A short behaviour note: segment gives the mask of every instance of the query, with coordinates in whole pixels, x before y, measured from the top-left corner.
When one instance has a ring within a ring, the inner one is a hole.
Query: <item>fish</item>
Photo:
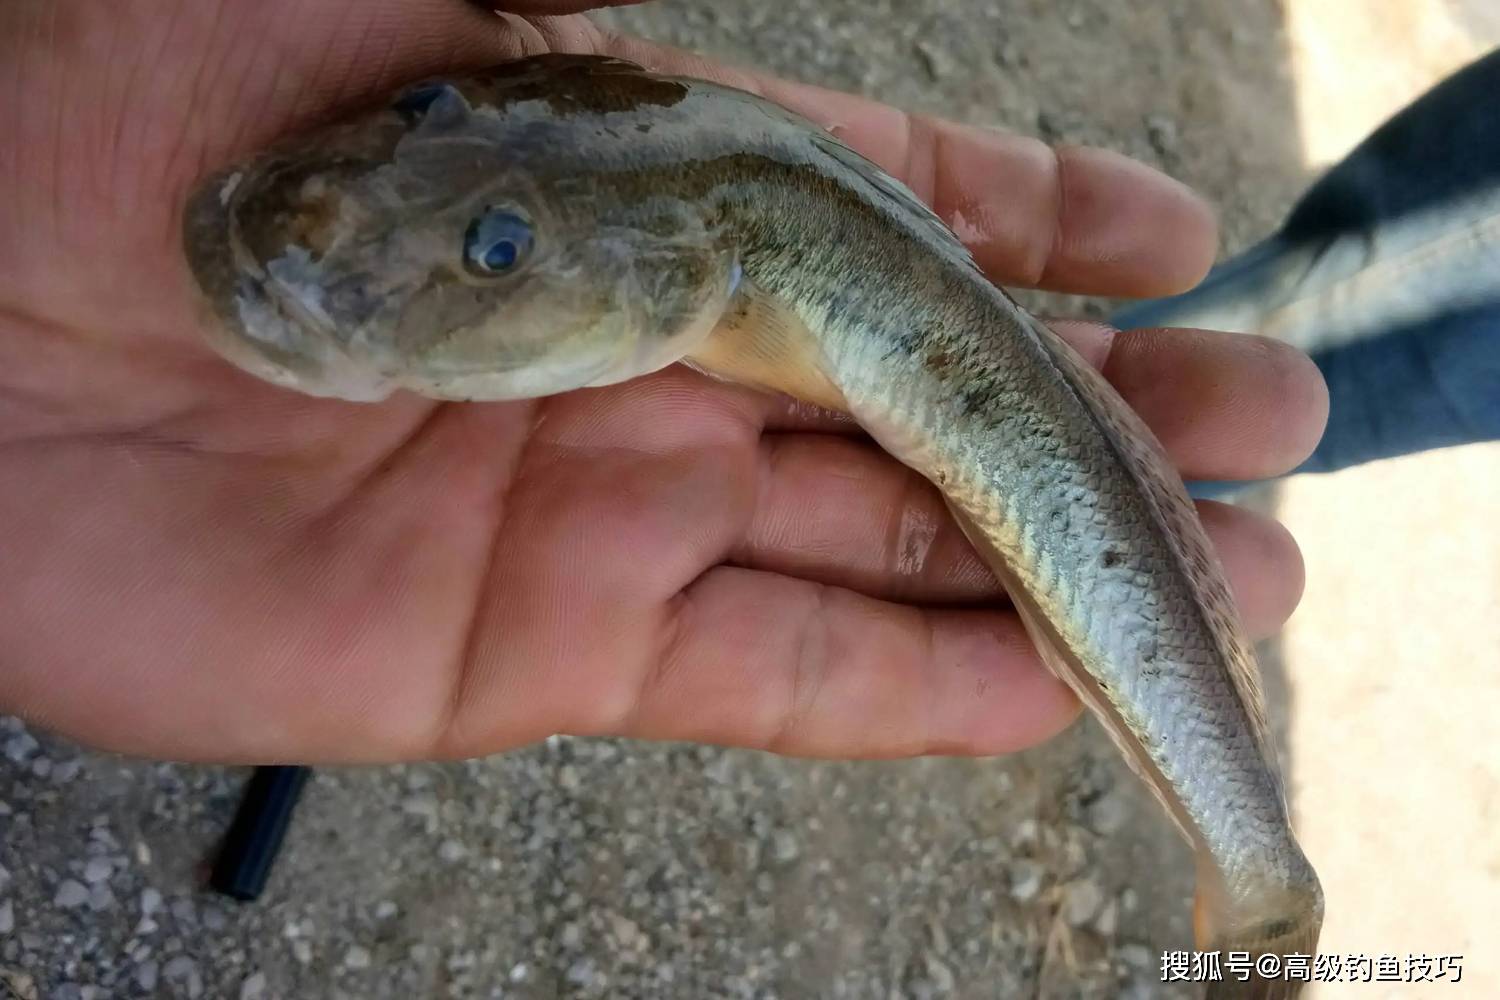
[[[1257,970],[1243,983],[1232,972],[1207,987],[1210,999],[1294,997],[1301,985],[1277,972],[1288,956],[1313,954],[1322,922],[1323,891],[1294,834],[1255,660],[1219,562],[1176,471],[1149,429],[1092,366],[982,273],[961,241],[911,190],[818,125],[751,93],[606,57],[550,54],[464,76],[418,81],[367,107],[289,139],[205,179],[186,202],[181,233],[210,342],[231,362],[265,380],[313,395],[372,402],[401,389],[448,401],[530,398],[626,381],[680,362],[721,379],[846,413],[882,448],[934,484],[973,546],[1003,584],[1046,665],[1077,692],[1190,845],[1195,862],[1194,933],[1198,949],[1249,955]]]

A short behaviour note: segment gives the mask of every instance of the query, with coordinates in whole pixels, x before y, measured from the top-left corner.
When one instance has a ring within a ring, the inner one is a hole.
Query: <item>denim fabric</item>
[[[1381,127],[1307,191],[1276,235],[1216,268],[1198,288],[1181,296],[1133,305],[1112,318],[1121,329],[1170,325],[1263,333],[1292,343],[1310,353],[1329,384],[1329,427],[1317,450],[1296,472],[1327,472],[1373,460],[1451,445],[1500,439],[1500,102],[1500,49],[1450,77]],[[1228,495],[1244,484],[1196,482],[1189,487],[1198,496]]]

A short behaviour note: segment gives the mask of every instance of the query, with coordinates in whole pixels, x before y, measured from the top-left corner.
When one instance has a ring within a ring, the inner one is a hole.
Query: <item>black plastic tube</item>
[[[262,766],[256,768],[249,781],[237,812],[223,842],[210,877],[210,885],[215,891],[241,901],[253,901],[262,894],[280,849],[301,791],[312,771],[306,766]]]

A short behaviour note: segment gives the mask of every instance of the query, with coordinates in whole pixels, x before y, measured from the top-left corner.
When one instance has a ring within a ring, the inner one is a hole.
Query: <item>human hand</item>
[[[910,184],[952,223],[996,282],[1111,295],[1153,296],[1189,288],[1210,265],[1216,236],[1208,211],[1176,184],[1126,159],[901,114],[862,99],[744,74],[641,42],[608,36],[579,16],[494,16],[455,0],[14,0],[0,8],[0,61],[19,77],[0,103],[0,613],[0,707],[98,746],[164,757],[243,761],[383,760],[488,754],[559,732],[695,740],[830,757],[1002,752],[1044,740],[1075,717],[1073,697],[1041,667],[1001,592],[948,519],[934,490],[837,419],[676,368],[620,386],[516,403],[451,405],[404,395],[373,407],[304,397],[260,382],[226,365],[200,341],[178,232],[183,201],[198,178],[281,134],[415,78],[470,69],[548,49],[604,53],[757,90],[821,122]],[[1060,327],[1140,411],[1189,478],[1257,478],[1290,469],[1313,448],[1327,410],[1321,379],[1302,356],[1261,339],[1177,330],[1120,334],[1080,323]],[[1253,634],[1274,632],[1301,594],[1296,546],[1275,523],[1228,506],[1200,505]],[[589,4],[530,2],[523,14],[563,13]]]

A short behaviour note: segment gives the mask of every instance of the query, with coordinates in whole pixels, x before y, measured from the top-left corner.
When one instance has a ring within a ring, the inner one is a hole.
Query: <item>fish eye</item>
[[[507,210],[488,209],[470,223],[464,236],[464,259],[466,268],[472,273],[482,276],[497,276],[511,272],[523,262],[534,242],[532,227],[525,219]]]

